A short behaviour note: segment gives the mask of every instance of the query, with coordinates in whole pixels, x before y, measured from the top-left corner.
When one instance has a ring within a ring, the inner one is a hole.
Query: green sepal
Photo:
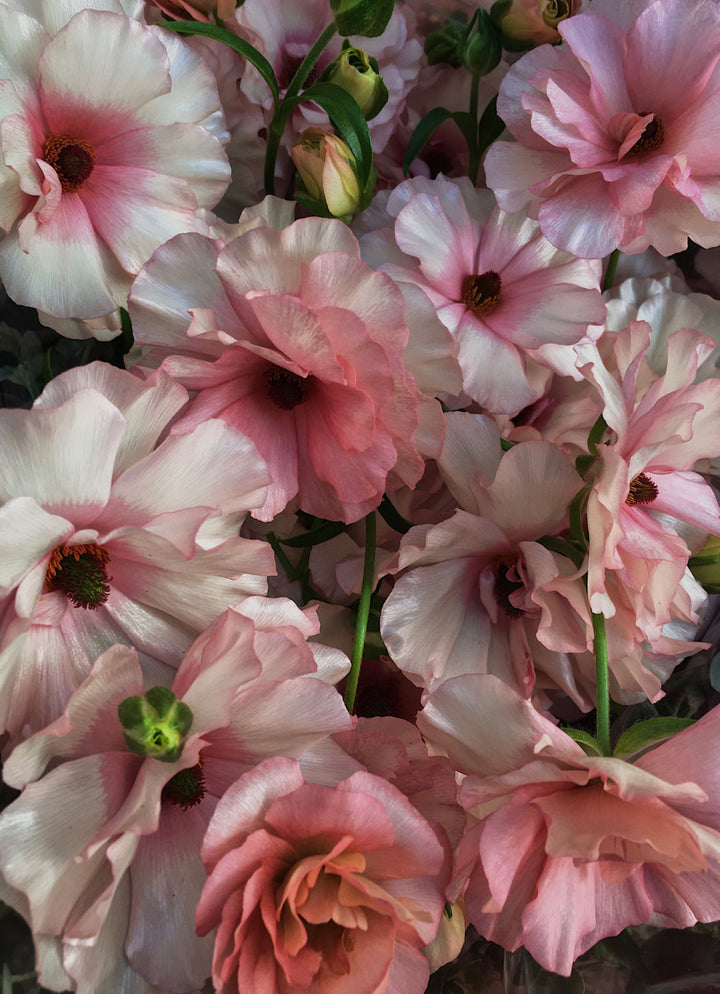
[[[175,762],[181,755],[184,741],[193,723],[193,714],[188,705],[177,699],[173,692],[162,686],[151,687],[143,696],[132,696],[125,699],[118,705],[118,715],[127,747],[132,753],[166,762]]]
[[[355,99],[345,90],[336,84],[325,82],[316,82],[297,96],[285,101],[284,112],[288,118],[293,109],[302,103],[313,101],[326,111],[334,127],[346,143],[355,160],[356,170],[361,191],[364,191],[372,174],[373,162],[373,151],[367,122]]]
[[[393,12],[395,0],[330,0],[330,5],[338,32],[342,36],[378,37],[383,34],[388,24]]]
[[[657,743],[694,724],[694,719],[673,717],[668,716],[652,718],[639,722],[626,730],[620,737],[613,751],[614,756],[634,754],[652,743]]]
[[[568,727],[563,727],[562,730],[571,738],[581,746],[586,754],[592,756],[602,756],[602,750],[596,738],[584,731]]]
[[[471,19],[458,46],[458,54],[464,66],[473,76],[480,77],[487,75],[495,69],[501,60],[502,54],[501,37],[490,16],[484,9],[478,8]]]
[[[460,13],[451,13],[445,25],[441,28],[427,34],[424,44],[424,51],[429,65],[447,64],[454,68],[459,68],[462,64],[458,51],[458,47],[463,37],[467,24],[465,15]]]
[[[242,56],[256,68],[271,90],[274,106],[277,107],[279,100],[279,87],[271,64],[263,55],[248,42],[221,26],[194,21],[160,21],[157,26],[172,30],[182,35],[200,35],[214,39],[232,48]]]

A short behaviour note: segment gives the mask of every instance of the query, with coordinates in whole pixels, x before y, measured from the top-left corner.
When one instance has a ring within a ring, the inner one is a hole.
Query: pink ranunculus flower
[[[465,676],[447,682],[432,695],[417,720],[424,737],[446,751],[457,770],[464,774],[459,800],[476,820],[458,847],[452,896],[462,891],[470,920],[482,935],[512,951],[523,945],[544,968],[568,976],[575,959],[598,941],[636,923],[679,928],[720,918],[720,775],[717,759],[720,731],[720,708],[715,708],[693,725],[633,760],[586,755],[577,743],[494,676]]]
[[[274,571],[272,551],[266,543],[238,537],[247,510],[263,503],[268,477],[266,467],[247,438],[221,421],[208,421],[187,434],[159,439],[187,400],[186,390],[157,370],[145,381],[105,363],[77,367],[52,380],[30,410],[0,411],[0,699],[0,727],[18,737],[26,723],[32,731],[54,720],[101,652],[118,642],[135,646],[156,683],[176,669],[192,640],[232,603],[267,590],[265,577]]]
[[[0,71],[4,97],[0,120],[0,227],[6,234],[0,242],[0,277],[11,298],[61,319],[98,319],[124,305],[132,278],[159,245],[181,231],[205,230],[197,210],[216,206],[231,176],[223,145],[227,134],[212,73],[178,36],[128,17],[119,0],[104,0],[105,9],[85,9],[82,0],[61,4],[31,5],[33,14],[1,4]]]
[[[202,936],[217,926],[213,964],[213,980],[217,994],[241,994],[257,990],[267,994],[351,994],[421,994],[426,988],[430,967],[422,949],[436,937],[443,913],[450,858],[431,826],[401,792],[381,777],[360,770],[332,787],[307,782],[297,760],[271,758],[230,786],[216,809],[203,842],[202,856],[209,874],[197,910],[198,931]]]
[[[673,617],[671,605],[677,596],[688,598],[680,587],[691,551],[698,551],[709,533],[720,533],[720,508],[713,490],[693,468],[698,460],[720,455],[720,389],[716,377],[694,383],[698,369],[717,346],[713,339],[687,328],[675,332],[667,339],[667,369],[662,377],[652,372],[646,360],[651,340],[650,325],[637,321],[611,338],[604,362],[590,347],[577,349],[586,375],[598,387],[604,402],[603,415],[610,432],[597,449],[597,464],[592,468],[587,510],[589,541],[588,590],[591,609],[612,618],[616,608],[606,586],[606,574],[611,571],[634,599],[637,623],[651,645],[661,634],[660,628]]]
[[[589,10],[562,22],[558,27],[563,39],[562,47],[540,46],[511,67],[500,88],[498,112],[517,142],[498,141],[484,158],[487,181],[505,211],[527,211],[538,220],[543,233],[556,247],[586,258],[599,258],[618,248],[630,254],[644,251],[650,244],[667,256],[686,247],[688,236],[704,247],[720,244],[720,152],[716,143],[708,140],[720,112],[720,10],[715,0],[637,0],[593,0]]]
[[[254,516],[268,522],[296,496],[302,510],[332,520],[355,521],[379,505],[384,490],[417,483],[424,469],[424,457],[438,454],[445,428],[435,393],[460,379],[452,340],[421,293],[404,294],[388,275],[374,272],[360,260],[357,240],[340,221],[308,217],[279,231],[264,227],[245,232],[222,248],[198,235],[181,235],[160,249],[135,281],[130,306],[137,341],[155,347],[148,357],[197,395],[173,429],[174,436],[193,429],[210,417],[220,417],[253,440],[273,476],[267,499]]]
[[[199,848],[215,806],[231,782],[272,755],[297,756],[328,735],[349,729],[352,720],[333,684],[348,671],[349,661],[340,651],[306,641],[320,628],[313,608],[302,610],[286,599],[252,597],[224,613],[191,647],[172,682],[172,692],[193,714],[178,757],[162,759],[129,751],[117,707],[129,697],[141,697],[148,686],[133,650],[116,644],[101,656],[56,721],[18,746],[5,763],[4,776],[23,793],[0,815],[0,897],[26,917],[35,934],[41,983],[54,989],[89,994],[126,990],[143,994],[196,992],[211,972],[213,936],[197,937],[194,913],[205,879]]]
[[[603,325],[606,310],[599,289],[599,265],[555,250],[542,235],[538,226],[526,217],[500,212],[490,192],[475,189],[467,179],[452,180],[439,176],[433,181],[420,176],[402,183],[388,197],[385,217],[373,215],[379,230],[362,236],[361,247],[365,261],[401,282],[415,284],[429,297],[438,315],[458,344],[464,394],[495,414],[514,415],[543,395],[553,369],[572,374],[571,349],[558,349],[560,360],[545,349],[573,345],[586,338],[591,325]]]

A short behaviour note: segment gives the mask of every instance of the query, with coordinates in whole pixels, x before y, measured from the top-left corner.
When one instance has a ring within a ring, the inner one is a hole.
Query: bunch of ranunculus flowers
[[[720,919],[720,709],[679,716],[664,706],[664,685],[679,662],[708,646],[699,634],[720,570],[720,510],[713,485],[720,455],[720,302],[689,287],[671,256],[693,241],[711,293],[720,237],[720,7],[715,0],[488,0],[480,5],[384,0],[156,0],[0,0],[0,278],[8,296],[66,339],[89,340],[82,361],[53,378],[50,351],[31,406],[0,410],[0,725],[4,782],[18,792],[0,815],[0,895],[32,928],[39,982],[52,990],[99,994],[191,994],[211,983],[217,994],[423,994],[431,972],[459,955],[467,925],[511,952],[523,946],[545,969],[568,977],[579,954],[630,925],[687,926]],[[96,358],[112,342],[116,365]]]

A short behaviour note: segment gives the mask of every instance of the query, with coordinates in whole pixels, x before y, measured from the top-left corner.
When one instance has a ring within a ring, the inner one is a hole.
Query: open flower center
[[[205,796],[206,788],[203,770],[204,761],[200,758],[195,766],[178,771],[167,783],[162,791],[161,797],[162,801],[166,801],[185,810],[200,803]]]
[[[662,123],[656,115],[654,119],[647,124],[641,136],[625,155],[625,159],[632,158],[640,158],[660,148],[664,141],[664,131]],[[645,116],[650,112],[645,111],[640,114],[641,117]]]
[[[58,176],[63,192],[75,192],[80,189],[92,172],[96,161],[96,153],[92,146],[84,140],[67,134],[59,135],[49,134],[45,140],[42,150],[43,159],[52,166]]]
[[[657,486],[653,480],[644,473],[640,473],[631,481],[628,493],[625,500],[626,504],[633,506],[637,504],[651,504],[657,497],[659,492]]]
[[[304,378],[282,367],[272,365],[265,371],[264,376],[268,395],[275,405],[281,409],[287,411],[292,410],[307,399],[307,395],[309,383],[308,378]]]
[[[525,613],[511,602],[510,597],[515,591],[523,589],[524,585],[517,574],[517,562],[510,555],[500,555],[492,562],[491,567],[495,579],[494,590],[495,599],[500,608],[509,616],[515,618],[522,616]]]
[[[462,301],[469,310],[478,315],[484,315],[494,310],[500,303],[502,299],[502,289],[500,275],[494,271],[489,271],[479,275],[469,275],[464,279],[462,287]]]
[[[47,569],[44,586],[44,592],[62,591],[75,606],[87,609],[95,609],[107,600],[110,590],[107,568],[110,558],[106,550],[94,544],[72,546],[62,545],[53,550]]]

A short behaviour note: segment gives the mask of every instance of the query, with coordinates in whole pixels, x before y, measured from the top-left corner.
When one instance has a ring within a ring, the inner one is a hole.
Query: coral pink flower
[[[603,324],[606,309],[599,291],[599,266],[555,250],[541,234],[538,225],[522,216],[504,214],[487,191],[475,190],[468,180],[449,180],[441,176],[434,180],[419,177],[401,184],[389,196],[383,225],[378,232],[365,235],[361,242],[363,258],[375,268],[389,273],[396,280],[417,285],[431,300],[438,315],[457,341],[465,394],[493,413],[513,415],[542,396],[555,361],[542,350],[553,345],[572,346],[585,337],[591,324]],[[566,372],[564,355],[571,351],[564,348],[562,372]]]
[[[460,791],[461,804],[479,820],[461,841],[456,860],[455,892],[463,890],[469,917],[481,934],[512,951],[522,945],[547,969],[569,976],[574,959],[598,941],[630,925],[644,923],[674,927],[716,921],[720,915],[720,774],[716,760],[720,730],[720,709],[716,708],[693,725],[634,761],[586,755],[577,744],[494,676],[467,676],[448,681],[432,695],[417,722],[424,736],[446,750],[456,768],[466,775]]]
[[[173,429],[174,434],[193,429],[210,417],[220,417],[250,436],[268,465],[273,480],[266,502],[254,515],[268,522],[297,495],[301,509],[332,520],[355,521],[379,505],[384,489],[417,483],[424,469],[423,455],[437,455],[445,428],[433,385],[459,381],[452,341],[421,293],[406,298],[389,276],[371,271],[359,258],[358,242],[340,221],[308,218],[279,231],[266,227],[244,232],[219,251],[215,243],[196,235],[179,236],[159,250],[138,278],[132,290],[130,307],[137,340],[155,347],[148,361],[164,357],[162,368],[198,394]]]
[[[56,722],[18,746],[5,763],[4,776],[24,792],[1,815],[0,894],[27,918],[37,937],[42,983],[58,990],[76,989],[81,994],[127,990],[147,994],[159,990],[182,994],[197,990],[210,974],[213,937],[197,938],[194,913],[206,875],[199,856],[202,839],[215,806],[229,784],[270,755],[297,756],[327,735],[348,729],[352,721],[337,691],[325,681],[338,681],[350,664],[340,651],[306,642],[319,628],[314,609],[301,610],[285,599],[250,598],[225,614],[193,644],[176,675],[172,691],[192,712],[192,723],[175,762],[135,754],[128,749],[117,713],[120,701],[145,693],[144,679],[134,651],[117,645],[101,655]]]
[[[685,248],[688,236],[705,247],[720,244],[720,208],[716,199],[720,183],[720,152],[715,142],[708,140],[720,112],[720,10],[714,0],[655,0],[630,4],[623,0],[594,0],[589,11],[563,21],[558,28],[565,44],[559,47],[541,46],[513,65],[501,86],[497,110],[518,142],[496,142],[485,158],[486,179],[505,211],[525,209],[538,220],[544,235],[557,247],[587,258],[599,258],[618,248],[627,253],[643,252],[650,244],[666,256]]]
[[[264,501],[267,470],[250,441],[221,421],[209,421],[188,434],[157,441],[187,399],[186,392],[163,373],[153,373],[146,382],[102,362],[68,371],[50,382],[31,410],[0,411],[0,727],[18,736],[26,723],[34,730],[55,719],[98,655],[116,642],[135,645],[156,682],[167,678],[166,666],[176,667],[193,639],[232,603],[266,590],[265,577],[275,569],[268,543],[251,541],[237,535],[247,510]]]
[[[267,761],[232,785],[219,803],[205,837],[202,853],[209,875],[198,906],[197,922],[200,935],[217,926],[212,976],[217,994],[238,994],[261,990],[266,994],[296,994],[311,990],[316,994],[423,994],[430,970],[422,949],[436,937],[443,911],[449,858],[430,825],[400,791],[381,778],[361,770],[332,788],[306,782],[297,761],[279,758]]]
[[[0,73],[4,97],[0,127],[0,227],[7,233],[0,243],[0,276],[11,298],[60,318],[96,319],[125,304],[130,281],[159,245],[180,231],[203,230],[197,208],[213,208],[229,183],[230,171],[221,142],[228,139],[211,70],[177,36],[126,17],[118,0],[106,0],[107,10],[88,10],[77,0],[44,10],[44,22],[2,5],[3,30],[0,39]]]

